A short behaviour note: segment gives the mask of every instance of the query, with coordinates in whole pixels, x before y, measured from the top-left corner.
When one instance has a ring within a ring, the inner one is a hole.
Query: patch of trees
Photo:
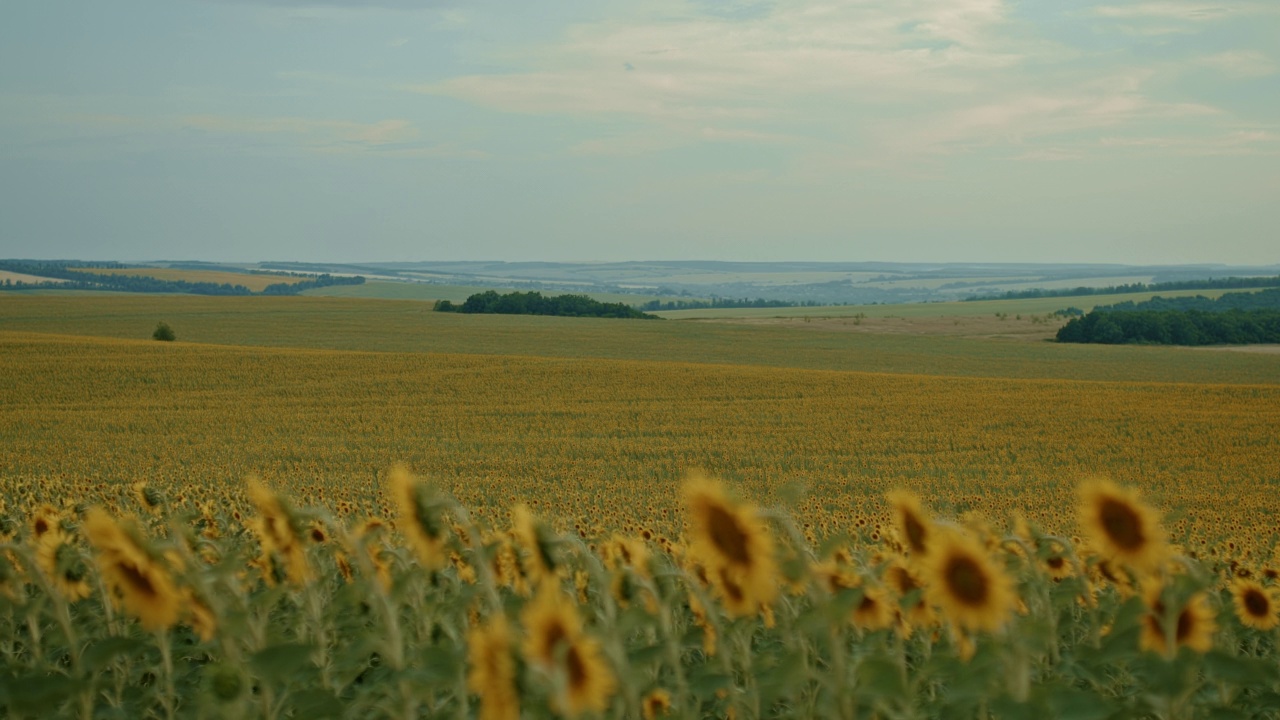
[[[657,316],[649,315],[623,303],[602,303],[584,295],[569,294],[549,297],[537,292],[512,292],[503,295],[492,290],[472,295],[459,305],[445,299],[436,303],[435,310],[442,312],[493,314],[511,314],[651,319],[658,319]]]
[[[1244,310],[1263,309],[1280,309],[1280,288],[1272,288],[1256,292],[1240,293],[1226,293],[1215,299],[1208,298],[1200,295],[1168,298],[1157,296],[1140,303],[1127,301],[1097,308],[1102,311],[1121,312],[1162,310],[1176,310],[1180,311],[1197,310],[1207,312],[1223,312],[1234,309]]]
[[[1232,309],[1218,312],[1199,310],[1147,310],[1109,311],[1094,309],[1083,317],[1072,319],[1057,332],[1058,342],[1121,344],[1132,343],[1143,344],[1198,345],[1280,343],[1280,309]]]
[[[311,279],[290,283],[277,283],[266,286],[260,294],[267,295],[296,295],[303,291],[311,289],[332,286],[364,284],[365,280],[364,276],[334,276],[324,273]]]
[[[974,301],[1008,299],[1028,299],[1046,297],[1070,297],[1127,293],[1209,289],[1240,289],[1280,287],[1280,276],[1273,277],[1238,277],[1216,278],[1156,283],[1134,283],[1103,287],[1079,287],[1067,289],[1033,289],[1018,291],[1011,291],[1001,294],[969,297],[964,301]]]
[[[220,296],[244,296],[256,294],[243,285],[227,283],[195,282],[180,280],[167,280],[141,275],[122,275],[85,272],[84,268],[95,269],[103,267],[124,268],[120,264],[23,261],[0,261],[0,270],[46,278],[51,280],[38,282],[6,281],[3,286],[7,289],[24,289],[47,288],[85,290],[99,290],[143,293],[166,293]],[[307,289],[337,285],[355,285],[365,283],[364,277],[345,277],[323,274],[310,279],[294,283],[280,283],[269,285],[259,295],[295,295]]]
[[[822,305],[815,301],[794,301],[758,298],[752,299],[743,298],[739,299],[715,298],[710,300],[680,300],[668,301],[652,300],[640,305],[639,309],[647,312],[695,309],[730,308],[770,308],[802,306],[806,307]]]

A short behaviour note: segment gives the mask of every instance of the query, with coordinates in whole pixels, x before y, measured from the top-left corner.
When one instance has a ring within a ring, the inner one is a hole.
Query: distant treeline
[[[259,294],[264,295],[296,295],[305,290],[333,286],[358,285],[365,283],[365,278],[361,276],[333,276],[326,273],[318,275],[311,279],[290,283],[277,283],[266,286]]]
[[[1271,288],[1253,292],[1226,293],[1215,299],[1205,297],[1201,295],[1169,298],[1157,296],[1142,302],[1126,301],[1096,308],[1108,312],[1157,311],[1172,310],[1184,311],[1193,310],[1208,312],[1223,312],[1234,309],[1242,310],[1265,309],[1280,310],[1280,288]]]
[[[1103,287],[1079,287],[1068,289],[1033,289],[1018,291],[1011,291],[1001,294],[969,297],[964,301],[974,301],[1012,299],[1027,299],[1047,297],[1069,297],[1146,292],[1210,289],[1239,289],[1280,287],[1280,276],[1273,277],[1234,277],[1152,283],[1134,283]]]
[[[807,307],[820,306],[821,303],[814,301],[805,301],[801,302],[782,300],[767,300],[762,298],[750,299],[745,298],[739,299],[716,298],[709,300],[679,300],[669,301],[651,300],[639,306],[641,310],[650,312],[661,311],[696,309],[729,308],[761,308],[794,307],[800,306]]]
[[[1063,342],[1118,344],[1129,343],[1195,345],[1280,343],[1280,289],[1270,289],[1255,293],[1228,293],[1215,300],[1199,296],[1192,298],[1154,298],[1142,303],[1127,302],[1096,308],[1083,317],[1072,319],[1058,331],[1057,340]]]
[[[492,290],[471,295],[460,305],[447,300],[436,302],[435,311],[448,312],[494,314],[513,314],[590,317],[657,319],[657,316],[649,315],[623,303],[602,303],[584,295],[569,294],[547,297],[538,292],[514,292],[502,295]]]
[[[245,286],[231,283],[193,282],[181,280],[167,280],[141,275],[120,275],[85,272],[84,269],[122,269],[127,267],[117,263],[88,263],[0,261],[0,270],[47,278],[51,281],[31,282],[5,280],[0,286],[6,289],[32,289],[43,288],[132,292],[141,293],[169,293],[226,296],[269,295],[295,295],[305,290],[336,285],[356,285],[365,283],[364,277],[342,277],[323,274],[303,281],[278,283],[266,286],[260,293],[254,293]]]

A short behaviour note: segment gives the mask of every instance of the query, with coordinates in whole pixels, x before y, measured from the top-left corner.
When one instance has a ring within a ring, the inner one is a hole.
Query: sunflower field
[[[1018,516],[1005,528],[935,518],[910,491],[893,491],[884,500],[887,522],[877,541],[856,533],[811,546],[790,517],[734,498],[720,481],[694,474],[682,484],[684,535],[676,541],[615,533],[591,542],[555,530],[522,504],[501,527],[478,522],[455,500],[397,466],[385,478],[393,513],[345,525],[324,509],[301,507],[253,479],[245,488],[252,510],[244,515],[205,505],[194,511],[171,511],[150,487],[139,485],[132,520],[125,509],[40,507],[0,545],[1,707],[12,717],[826,717],[929,718],[975,717],[1273,717],[1280,709],[1276,643],[1280,604],[1274,565],[1257,571],[1196,562],[1171,543],[1160,518],[1135,492],[1102,480],[1078,489],[1079,539],[1050,535]]]
[[[1260,718],[1280,715],[1280,559],[1277,555],[1280,469],[1280,387],[1272,385],[925,376],[663,361],[215,346],[0,332],[0,656],[0,712],[10,717],[352,717]]]

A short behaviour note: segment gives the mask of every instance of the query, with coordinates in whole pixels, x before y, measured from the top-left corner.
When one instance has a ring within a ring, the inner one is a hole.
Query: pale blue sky
[[[606,260],[636,259],[1181,262],[1277,263],[1280,255],[1280,2],[908,0],[877,2],[718,2],[714,0],[497,2],[416,2],[412,0],[13,0],[0,6],[0,257],[328,261],[485,259]]]

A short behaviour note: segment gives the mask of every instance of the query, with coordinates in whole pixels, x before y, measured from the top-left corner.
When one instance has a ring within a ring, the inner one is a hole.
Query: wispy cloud
[[[184,128],[216,133],[250,135],[281,134],[307,138],[315,144],[346,143],[374,146],[407,142],[417,137],[418,131],[407,120],[393,119],[372,123],[323,120],[295,117],[257,118],[210,115],[186,115],[175,119]]]
[[[464,75],[407,88],[415,92],[449,96],[501,112],[568,117],[592,121],[599,127],[642,125],[576,142],[573,153],[632,155],[710,141],[794,144],[790,156],[807,153],[862,153],[865,162],[879,162],[870,155],[929,157],[1004,146],[1023,159],[1056,159],[1097,151],[1098,132],[1135,131],[1176,123],[1200,126],[1193,132],[1227,132],[1230,119],[1223,109],[1194,97],[1170,95],[1157,69],[1112,61],[1104,70],[1081,49],[1036,38],[1002,0],[907,0],[897,3],[813,3],[783,0],[739,13],[702,12],[702,5],[664,5],[661,13],[572,26],[554,43],[530,48],[510,71]],[[1095,6],[1093,15],[1118,22],[1196,24],[1272,12],[1273,5],[1175,1]],[[1197,64],[1239,77],[1258,77],[1276,72],[1275,64],[1260,52],[1232,51],[1175,61],[1183,68]]]
[[[1276,62],[1266,55],[1257,51],[1237,50],[1205,56],[1199,59],[1200,64],[1210,67],[1230,76],[1244,78],[1264,77],[1275,74],[1279,71]]]

